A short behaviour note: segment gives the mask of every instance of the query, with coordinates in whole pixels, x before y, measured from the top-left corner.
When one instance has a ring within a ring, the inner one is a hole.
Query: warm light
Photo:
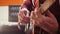
[[[23,2],[23,0],[0,0],[0,6],[4,6],[11,5],[21,5]]]

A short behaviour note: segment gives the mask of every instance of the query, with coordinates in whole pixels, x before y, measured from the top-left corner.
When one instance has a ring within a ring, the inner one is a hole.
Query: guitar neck
[[[54,0],[47,0],[41,5],[42,6],[38,9],[43,13],[56,1]]]

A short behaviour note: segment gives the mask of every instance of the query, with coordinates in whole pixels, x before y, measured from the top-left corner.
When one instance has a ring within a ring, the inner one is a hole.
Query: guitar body
[[[34,34],[39,34],[40,32],[41,31],[39,26],[34,26]]]

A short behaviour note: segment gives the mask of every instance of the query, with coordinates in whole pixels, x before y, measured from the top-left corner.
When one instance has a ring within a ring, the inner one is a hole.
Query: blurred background
[[[23,3],[23,0],[0,0],[0,34],[22,34],[22,32],[18,30],[17,25],[18,22],[16,21],[18,21],[17,16],[20,9],[20,7]],[[59,27],[60,27],[60,17],[59,19],[60,15],[59,17],[60,13],[60,9],[59,11],[60,7],[59,5],[60,1],[59,3],[60,0],[56,0],[56,2],[49,8],[52,12],[54,14],[56,14],[54,15],[58,17],[56,17],[59,23]],[[55,12],[53,12],[53,11],[54,11]],[[59,12],[56,12],[57,11]],[[59,28],[59,29],[60,29],[60,28]]]
[[[18,20],[17,17],[19,10],[20,6],[23,2],[23,0],[0,0],[0,34],[23,34],[18,30],[17,25],[18,21],[17,23]]]

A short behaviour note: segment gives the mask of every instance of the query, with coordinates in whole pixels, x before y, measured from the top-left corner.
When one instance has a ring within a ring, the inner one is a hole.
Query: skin
[[[21,12],[21,8],[19,13],[18,16],[18,27],[20,31],[21,27],[20,29],[20,23],[22,22],[26,23],[26,24],[30,22],[30,19],[32,19],[33,24],[34,22],[34,27],[36,25],[37,27],[37,25],[44,30],[51,34],[52,34],[58,30],[58,23],[54,15],[48,10],[44,13],[48,15],[46,16],[41,14],[40,11],[36,11],[39,9],[35,8],[35,10],[31,12],[31,15],[27,17],[26,14],[27,14],[26,10],[23,10]],[[29,0],[25,1],[24,1],[23,5],[20,7],[23,9],[24,8],[28,8],[26,7],[30,4],[30,0],[28,1]],[[37,14],[38,17],[36,17]],[[28,4],[28,2],[29,2],[29,3]]]
[[[47,16],[42,15],[39,11],[38,12],[36,8],[34,13],[34,11],[31,12],[31,18],[33,21],[34,25],[37,25],[43,29],[51,34],[53,34],[56,30],[57,32],[58,26],[57,21],[53,14],[48,10],[47,13],[46,11]],[[37,14],[38,17],[36,17]]]

